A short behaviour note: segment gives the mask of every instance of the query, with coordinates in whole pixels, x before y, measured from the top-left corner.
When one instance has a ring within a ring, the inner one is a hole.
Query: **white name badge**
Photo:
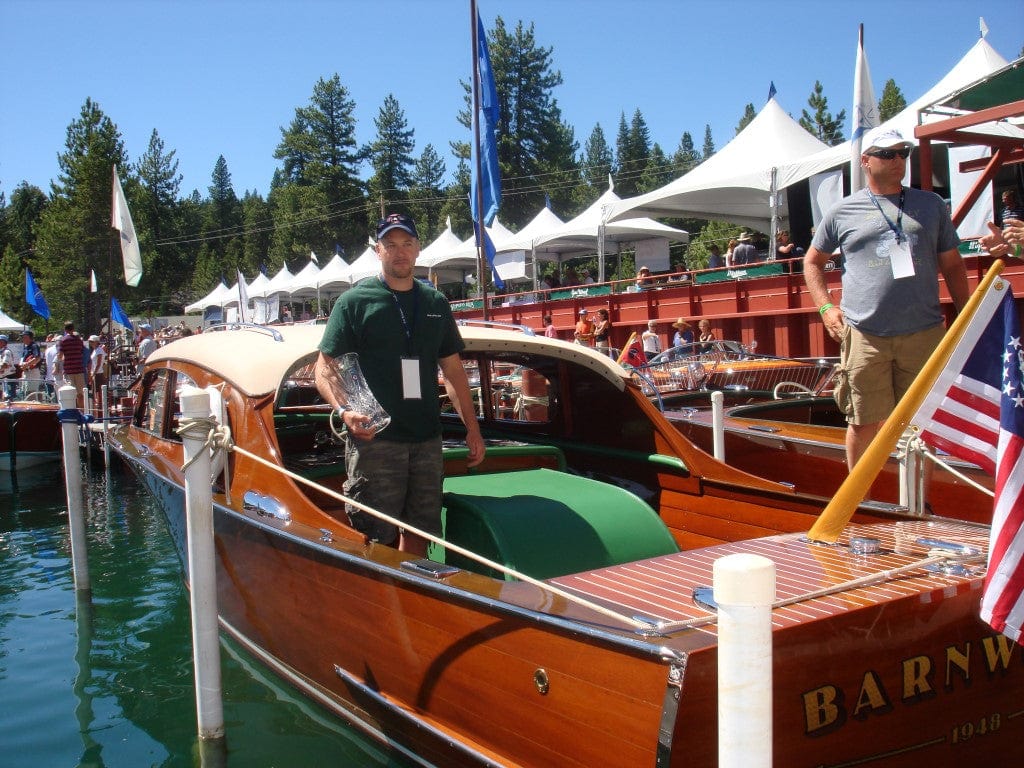
[[[909,240],[905,235],[898,240],[893,233],[889,233],[888,245],[893,277],[897,279],[913,277],[915,273]]]
[[[419,364],[418,359],[412,358],[403,358],[401,361],[403,395],[405,399],[422,399],[420,379]]]

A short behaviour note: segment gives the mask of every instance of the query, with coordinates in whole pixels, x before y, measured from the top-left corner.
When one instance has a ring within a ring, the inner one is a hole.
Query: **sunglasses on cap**
[[[911,151],[910,149],[905,147],[898,149],[881,149],[865,153],[870,156],[886,160],[891,160],[898,156],[902,159],[907,159]]]

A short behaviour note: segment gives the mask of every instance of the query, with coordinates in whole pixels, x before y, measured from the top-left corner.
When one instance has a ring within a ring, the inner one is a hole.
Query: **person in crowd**
[[[584,270],[584,275],[581,284],[586,285],[591,285],[596,283],[596,277],[595,270],[591,269]]]
[[[914,144],[892,129],[877,129],[868,136],[860,161],[866,180],[865,188],[841,200],[822,218],[804,261],[804,279],[830,336],[841,343],[840,377],[834,395],[848,422],[846,445],[848,467],[852,468],[944,335],[944,318],[940,304],[938,276],[940,272],[957,311],[965,306],[969,293],[966,270],[958,250],[959,240],[943,198],[933,193],[903,186],[907,159]],[[827,289],[825,265],[837,247],[841,249],[845,264],[841,305],[835,306]]]
[[[672,347],[677,347],[686,344],[690,344],[694,342],[694,334],[690,325],[683,317],[679,317],[672,325],[675,330],[672,342]]]
[[[45,370],[44,379],[44,385],[48,397],[52,399],[56,396],[57,383],[62,380],[62,374],[60,370],[59,350],[56,337],[53,333],[46,337],[46,345],[44,351]]]
[[[647,322],[647,327],[641,336],[641,341],[644,353],[648,360],[662,350],[660,337],[657,332],[657,321],[652,319]]]
[[[635,284],[638,290],[643,290],[648,289],[654,286],[655,282],[650,270],[647,266],[641,266],[637,273]]]
[[[711,269],[721,268],[726,266],[725,260],[718,245],[712,243],[709,247],[709,255],[707,267]]]
[[[22,334],[22,353],[19,366],[25,383],[25,392],[28,394],[40,391],[44,388],[45,362],[42,350],[35,340],[33,331],[25,329]]]
[[[77,406],[78,410],[84,410],[84,396],[83,392],[86,386],[86,376],[85,347],[80,337],[75,331],[73,321],[67,321],[64,325],[64,334],[57,343],[59,364],[64,384],[71,386],[75,389]]]
[[[712,330],[710,321],[705,318],[698,321],[698,332],[697,341],[705,345],[701,351],[710,351],[713,346],[709,343],[716,340],[716,336]]]
[[[608,309],[602,308],[597,311],[597,320],[594,326],[594,339],[596,348],[606,354],[610,354],[610,337],[612,326],[609,317]]]
[[[562,277],[561,284],[566,287],[576,286],[580,284],[580,279],[574,267],[568,266],[565,270]]]
[[[776,240],[775,259],[784,262],[787,267],[787,271],[793,273],[799,272],[802,264],[802,259],[805,254],[804,250],[791,241],[789,230],[779,230],[776,236]]]
[[[558,338],[558,333],[553,323],[552,315],[547,314],[542,317],[542,322],[544,326],[544,335],[548,338]]]
[[[1024,209],[1019,200],[1016,189],[1007,189],[1002,192],[1001,197],[1002,206],[1000,220],[1005,228],[1007,220],[1013,220],[1024,221]]]
[[[102,387],[107,384],[106,368],[107,358],[107,352],[98,335],[94,334],[89,336],[87,342],[91,352],[89,370],[89,378],[94,410],[99,411],[102,406]]]
[[[590,347],[594,346],[594,324],[589,318],[589,313],[587,308],[579,309],[578,318],[574,331],[574,337],[575,343]]]
[[[153,335],[152,325],[143,322],[139,327],[139,332],[137,342],[137,350],[138,370],[141,374],[146,359],[159,347]]]
[[[283,323],[292,323],[293,319],[291,311],[289,305],[284,305],[282,311],[281,315],[281,319]]]
[[[9,347],[9,337],[5,334],[0,334],[0,378],[3,382],[3,396],[9,400],[15,398],[17,391],[20,374],[13,352]]]
[[[1000,258],[1012,256],[1019,257],[1024,249],[1024,220],[1014,219],[1005,219],[1003,230],[990,222],[988,226],[991,233],[981,238],[981,243],[991,255]]]
[[[382,272],[345,292],[334,305],[324,332],[314,374],[319,392],[340,415],[347,431],[345,445],[347,477],[343,491],[354,500],[433,535],[440,535],[443,468],[437,373],[440,366],[446,392],[466,427],[467,466],[474,467],[484,460],[485,446],[475,414],[474,401],[459,353],[465,348],[447,300],[438,290],[414,278],[413,269],[421,247],[414,219],[404,214],[392,213],[379,221],[376,228],[376,249]],[[372,393],[391,417],[390,423],[375,435],[367,415],[352,409],[338,370],[338,359],[350,352],[357,353],[362,373]],[[347,509],[352,525],[370,539],[424,557],[428,541],[420,535],[387,523],[350,505]]]
[[[753,238],[751,234],[744,231],[737,237],[737,244],[733,252],[732,265],[735,267],[756,263],[758,260],[757,251],[753,244]]]
[[[735,250],[738,245],[738,240],[733,238],[728,241],[727,245],[727,249],[723,259],[725,263],[725,267],[729,269],[733,268],[735,264]]]

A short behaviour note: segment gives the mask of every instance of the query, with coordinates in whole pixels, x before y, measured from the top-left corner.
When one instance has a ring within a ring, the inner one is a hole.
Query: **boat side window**
[[[488,360],[489,381],[490,381],[492,417],[499,420],[521,422],[551,422],[555,404],[553,400],[556,389],[553,385],[553,376],[539,361],[525,355],[496,355]]]
[[[173,399],[172,406],[170,410],[171,416],[171,423],[167,438],[175,442],[181,442],[181,438],[177,431],[178,429],[181,416],[181,408],[180,395],[184,387],[196,387],[195,381],[189,376],[181,372],[175,372],[175,379],[173,383]]]
[[[135,416],[135,426],[145,432],[162,437],[167,413],[167,390],[170,371],[164,369],[148,372],[144,379],[140,406],[137,410]]]

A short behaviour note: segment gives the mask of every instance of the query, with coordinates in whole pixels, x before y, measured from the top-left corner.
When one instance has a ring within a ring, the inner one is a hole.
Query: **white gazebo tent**
[[[351,267],[339,254],[335,254],[325,267],[320,271],[316,277],[318,296],[335,297],[341,294],[351,286],[351,280],[350,275]]]
[[[417,267],[426,269],[430,272],[436,272],[442,268],[464,276],[475,272],[478,266],[475,234],[444,251],[438,248],[435,255],[431,254],[421,253],[417,261]],[[510,238],[514,236],[512,232],[499,221],[496,217],[493,224],[485,229],[497,251]],[[453,233],[452,238],[458,239]]]
[[[185,313],[202,312],[209,307],[222,307],[229,298],[229,290],[223,281],[206,296],[189,305],[184,308]]]
[[[259,292],[249,294],[254,297],[268,298],[276,294],[286,293],[286,288],[293,279],[292,273],[288,270],[287,265],[283,265],[280,271],[263,286]]]
[[[365,278],[378,274],[381,270],[380,260],[374,246],[368,245],[366,249],[349,265],[349,274],[350,284],[354,285]]]
[[[502,242],[496,249],[495,268],[504,280],[510,280],[527,276],[526,265],[526,253],[530,254],[534,284],[536,288],[536,257],[534,253],[535,244],[543,237],[563,226],[564,222],[549,208],[545,205],[533,219],[518,232],[514,233]]]
[[[19,331],[29,327],[29,326],[18,321],[12,318],[1,309],[0,310],[0,331]]]
[[[536,239],[534,245],[534,254],[550,254],[557,260],[571,254],[598,252],[599,282],[604,282],[604,258],[608,243],[614,244],[617,251],[622,243],[631,243],[658,238],[684,243],[689,241],[689,234],[683,230],[670,227],[648,218],[627,218],[611,221],[610,217],[615,205],[621,202],[610,183],[608,190],[582,213],[547,234]]]

